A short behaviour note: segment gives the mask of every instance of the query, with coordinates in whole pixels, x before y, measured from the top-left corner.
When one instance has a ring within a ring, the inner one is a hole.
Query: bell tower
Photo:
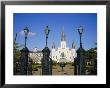
[[[64,28],[63,26],[63,31],[61,33],[61,48],[66,48],[66,37],[64,32]]]

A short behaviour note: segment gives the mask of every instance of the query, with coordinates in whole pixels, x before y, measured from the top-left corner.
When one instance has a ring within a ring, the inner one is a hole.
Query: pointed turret
[[[63,26],[63,30],[61,34],[61,41],[66,41],[66,37],[64,32],[64,28]]]
[[[75,49],[74,40],[72,43],[72,49]]]
[[[53,41],[52,48],[53,49],[55,49],[55,43]]]

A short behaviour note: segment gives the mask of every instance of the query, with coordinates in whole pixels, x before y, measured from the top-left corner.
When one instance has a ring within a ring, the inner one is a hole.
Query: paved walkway
[[[52,75],[74,75],[74,66],[68,65],[65,66],[63,70],[63,72],[61,68],[61,67],[57,65],[58,66],[53,66],[52,73]],[[41,75],[42,74],[42,70],[40,69],[37,70],[39,71],[34,71],[32,72],[34,76],[35,75]]]

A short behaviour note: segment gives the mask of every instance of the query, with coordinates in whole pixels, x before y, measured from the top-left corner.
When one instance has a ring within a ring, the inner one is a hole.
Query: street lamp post
[[[27,36],[29,32],[29,30],[26,26],[24,29],[25,39],[25,48],[26,48]]]
[[[19,51],[21,51],[20,63],[21,61],[20,68],[20,74],[24,75],[28,75],[28,55],[29,51],[27,47],[26,46],[27,38],[29,31],[30,30],[26,27],[24,28],[25,42],[25,47]]]
[[[50,51],[48,47],[47,46],[47,41],[50,30],[49,29],[47,25],[46,28],[44,31],[45,31],[46,39],[46,45],[44,49],[42,50],[43,54],[43,57],[41,61],[42,65],[42,75],[51,75],[52,73],[52,66],[51,68],[52,64],[52,61],[50,57],[49,58],[50,54]]]
[[[82,48],[82,36],[83,30],[84,30],[82,26],[81,25],[78,29],[78,31],[80,38],[80,48]]]
[[[75,60],[75,71],[77,71],[73,73],[76,75],[85,75],[85,54],[84,56],[85,52],[85,51],[82,46],[82,36],[83,30],[84,30],[82,26],[81,25],[78,29],[78,31],[80,38],[80,46],[78,50],[77,51],[77,58]]]
[[[47,41],[50,30],[49,29],[47,25],[46,28],[44,31],[45,31],[46,39],[46,48],[47,46]]]
[[[26,67],[27,73],[28,75],[28,61],[27,50],[26,52],[27,48],[26,45],[27,41],[27,37],[29,33],[29,31],[28,27],[26,27],[24,28],[25,40],[25,59],[27,59],[26,63]]]

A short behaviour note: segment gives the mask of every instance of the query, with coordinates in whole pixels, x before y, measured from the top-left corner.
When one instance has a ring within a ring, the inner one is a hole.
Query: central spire
[[[66,37],[64,31],[64,25],[62,28],[61,39],[61,41],[66,41]]]

